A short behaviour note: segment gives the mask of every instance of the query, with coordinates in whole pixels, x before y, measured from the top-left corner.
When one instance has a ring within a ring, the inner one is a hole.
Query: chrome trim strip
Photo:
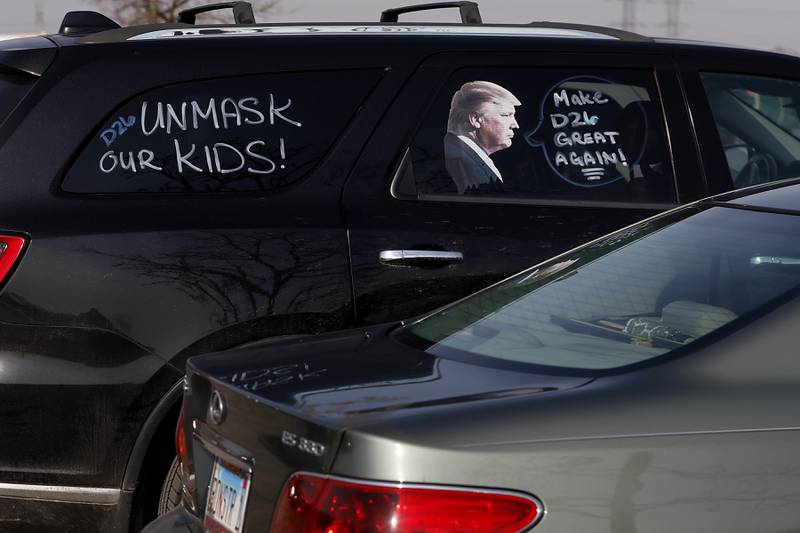
[[[399,191],[399,187],[402,182],[410,161],[410,147],[407,147],[395,172],[390,185],[390,193],[393,198],[402,200],[403,199],[417,199],[416,190],[414,194],[405,195]],[[416,189],[416,184],[414,183],[414,188]]]
[[[679,204],[619,202],[604,201],[568,200],[544,199],[532,197],[509,197],[448,194],[430,194],[420,193],[416,199],[428,202],[455,202],[477,204],[516,205],[554,207],[587,208],[612,208],[634,210],[659,210],[664,211],[674,209],[681,206]]]
[[[120,489],[87,487],[6,483],[0,483],[0,498],[32,499],[49,501],[106,505],[113,505],[118,503],[121,495]]]
[[[776,256],[756,256],[750,258],[750,264],[754,266],[763,265],[800,265],[800,258]]]
[[[407,261],[420,260],[428,260],[446,262],[458,262],[463,261],[463,253],[455,251],[414,250],[384,250],[379,253],[379,260],[383,263],[402,263]]]
[[[327,34],[337,35],[350,34],[383,34],[387,33],[435,35],[475,35],[559,38],[580,38],[606,40],[618,40],[614,37],[589,31],[564,28],[546,28],[531,26],[513,26],[491,25],[475,26],[453,25],[446,26],[426,25],[411,25],[405,26],[396,24],[334,25],[321,24],[308,26],[295,25],[265,26],[220,26],[182,27],[145,32],[128,38],[129,41],[160,39],[212,38],[263,35],[282,35]]]
[[[493,446],[501,447],[524,444],[561,443],[597,440],[611,440],[657,438],[708,436],[749,433],[782,432],[795,432],[800,431],[800,426],[796,427],[750,428],[715,430],[698,430],[667,432],[639,433],[612,435],[597,435],[570,437],[560,437],[541,439],[535,439],[500,441],[483,441],[466,444],[454,444],[453,448],[467,448]]]

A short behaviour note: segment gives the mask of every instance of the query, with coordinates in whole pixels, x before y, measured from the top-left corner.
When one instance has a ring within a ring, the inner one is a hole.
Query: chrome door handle
[[[379,259],[381,263],[389,265],[407,265],[423,263],[434,264],[443,264],[463,261],[463,253],[459,252],[451,251],[421,250],[384,250],[379,253]]]
[[[756,256],[750,258],[750,264],[754,266],[765,265],[785,265],[800,266],[800,258],[795,257],[773,256]]]

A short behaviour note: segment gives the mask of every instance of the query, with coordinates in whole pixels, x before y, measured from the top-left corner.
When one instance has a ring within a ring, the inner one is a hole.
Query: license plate
[[[247,501],[250,485],[250,473],[226,463],[217,457],[214,463],[207,497],[204,522],[205,529],[213,533],[241,533],[244,521]]]

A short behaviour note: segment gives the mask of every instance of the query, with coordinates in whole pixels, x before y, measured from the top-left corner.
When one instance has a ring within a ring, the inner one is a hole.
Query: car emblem
[[[223,422],[227,414],[224,396],[218,391],[214,390],[211,396],[209,408],[209,417],[214,424],[219,425]]]

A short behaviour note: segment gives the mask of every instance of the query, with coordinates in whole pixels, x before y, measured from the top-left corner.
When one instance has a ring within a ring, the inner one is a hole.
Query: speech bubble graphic
[[[542,148],[548,164],[557,176],[574,186],[588,188],[605,186],[630,176],[629,166],[639,164],[647,143],[647,115],[634,89],[607,79],[593,76],[575,76],[560,81],[546,92],[539,107],[539,122],[536,128],[524,136],[530,146]],[[643,125],[644,138],[626,138],[626,130],[622,127],[626,121],[636,121]],[[629,101],[623,107],[618,98],[611,98],[602,85],[612,86],[615,93],[630,91]]]

